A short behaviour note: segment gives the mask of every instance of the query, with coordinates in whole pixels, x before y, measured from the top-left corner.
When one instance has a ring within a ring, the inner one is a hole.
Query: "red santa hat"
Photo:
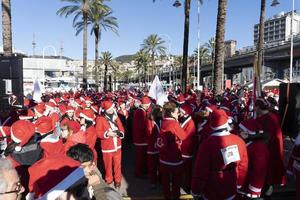
[[[46,105],[47,108],[50,109],[54,109],[56,107],[56,103],[55,105],[54,103],[49,101]]]
[[[53,102],[51,103],[55,104],[56,107],[57,103],[54,99],[51,98],[49,101],[49,102]]]
[[[28,143],[28,142],[35,132],[35,128],[34,124],[28,121],[24,120],[17,120],[11,127],[11,138],[14,142],[19,144],[15,149],[16,151],[20,151],[23,146]]]
[[[93,102],[91,98],[89,97],[85,97],[85,102],[88,103],[92,104]]]
[[[211,113],[215,111],[213,110],[216,110],[217,108],[217,106],[212,104],[207,106],[206,105],[205,110]]]
[[[221,109],[217,109],[213,111],[211,115],[210,121],[210,125],[213,130],[217,130],[227,128],[229,127],[228,120],[229,120],[227,115],[225,111]]]
[[[79,115],[81,117],[89,121],[94,121],[95,119],[94,111],[93,110],[85,109],[81,111]]]
[[[27,113],[22,113],[19,117],[20,120],[26,120],[33,119],[35,115],[33,111],[30,109],[29,109],[25,111]]]
[[[78,98],[74,100],[74,103],[78,106],[80,106],[82,102],[79,98]]]
[[[42,115],[43,115],[46,109],[46,108],[45,104],[39,104],[34,107],[34,112],[39,114]]]
[[[51,118],[46,116],[44,116],[40,118],[35,122],[36,130],[38,133],[43,134],[49,133],[49,132],[54,130],[54,128],[55,128]]]
[[[61,98],[61,100],[67,102],[65,101],[69,101],[69,100],[67,95],[63,95]]]
[[[67,106],[65,111],[66,113],[71,112],[75,112],[75,109],[71,106]]]
[[[126,104],[126,103],[125,99],[120,98],[119,100],[118,98],[118,105],[121,106],[122,104]]]
[[[84,173],[83,168],[80,167],[80,163],[65,155],[57,155],[55,156],[46,158],[41,160],[30,168],[29,167],[30,178],[31,180],[29,181],[33,183],[33,194],[35,199],[40,199],[44,200],[49,199],[56,199],[62,194],[69,188],[81,179],[84,178]]]
[[[185,115],[192,115],[193,110],[191,106],[188,104],[182,104],[180,107],[180,112],[181,112]]]
[[[260,128],[256,120],[254,119],[247,119],[249,120],[242,121],[239,125],[240,128],[244,131],[245,131],[250,135],[254,135],[261,130],[260,129]]]
[[[176,101],[178,104],[182,104],[185,103],[185,98],[183,94],[181,94],[177,97]]]
[[[106,101],[102,101],[101,104],[101,108],[105,111],[106,111],[110,110],[114,108],[114,106],[113,102],[109,100],[104,100]]]
[[[151,99],[147,96],[143,96],[141,99],[141,104],[146,105],[150,105],[151,103]]]

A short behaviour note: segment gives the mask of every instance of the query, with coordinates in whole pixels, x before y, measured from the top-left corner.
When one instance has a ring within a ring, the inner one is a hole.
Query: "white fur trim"
[[[159,153],[159,151],[147,151],[147,154],[152,155],[160,154]]]
[[[247,131],[250,135],[254,135],[257,133],[255,132],[254,132],[245,127],[244,125],[240,123],[239,126],[242,130]]]
[[[160,162],[167,165],[176,166],[180,165],[184,162],[183,161],[175,162],[169,162],[161,160],[160,161]]]
[[[93,119],[88,117],[82,113],[79,114],[81,115],[78,115],[90,121],[95,121]]]
[[[55,199],[61,195],[61,194],[65,192],[66,188],[67,189],[83,177],[84,177],[84,172],[82,168],[78,168],[75,170],[70,174],[66,177],[59,183],[53,188],[45,194],[38,200],[50,200]]]
[[[39,113],[37,114],[44,115],[42,113],[38,112],[36,108],[34,108],[34,112]]]
[[[113,105],[109,108],[104,111],[108,111],[114,108],[114,104],[111,104]]]
[[[16,146],[15,149],[15,151],[20,152],[22,149],[22,147],[20,146]]]
[[[249,189],[250,190],[256,193],[260,193],[262,189],[263,188],[259,188],[252,186],[250,183],[248,187]]]
[[[3,129],[3,126],[0,126],[0,131],[3,137],[4,136],[5,138],[6,134]]]
[[[181,127],[183,127],[191,120],[193,119],[190,117],[189,117],[183,122],[185,123],[181,124]]]
[[[182,154],[182,157],[185,158],[192,158],[194,156],[190,155],[186,155]]]
[[[212,126],[210,127],[214,130],[217,130],[225,128],[229,128],[229,125],[227,121],[226,123],[222,125],[217,127],[212,127]]]
[[[19,138],[15,137],[13,133],[12,128],[11,129],[11,139],[16,143],[21,143],[21,140]]]
[[[149,144],[145,143],[134,143],[135,146],[147,146]]]
[[[207,107],[205,107],[205,110],[212,113],[213,111],[211,108]]]
[[[20,121],[21,120],[25,120],[32,119],[34,117],[32,116],[19,116]]]
[[[47,143],[45,142],[52,143],[57,143],[59,140],[59,136],[52,134],[51,134],[47,136],[41,140],[41,143]]]
[[[98,112],[92,105],[91,108],[95,113],[99,113]]]
[[[226,131],[216,132],[211,135],[212,136],[225,136],[230,135],[230,132],[229,132],[225,130]]]

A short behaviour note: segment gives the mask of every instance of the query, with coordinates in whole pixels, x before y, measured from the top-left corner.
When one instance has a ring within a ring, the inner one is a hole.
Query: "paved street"
[[[163,199],[161,185],[154,189],[151,189],[148,179],[138,179],[134,177],[134,151],[133,147],[127,147],[123,149],[122,171],[123,175],[122,186],[120,192],[125,200],[133,199],[138,200],[148,200]],[[291,200],[295,199],[295,180],[289,180],[288,184],[284,187],[275,188],[275,192],[272,198],[265,198],[272,200]],[[284,143],[285,145],[285,162],[286,164],[292,147],[292,143],[289,139],[285,139]],[[191,199],[191,195],[186,195],[186,193],[182,190],[182,199]]]

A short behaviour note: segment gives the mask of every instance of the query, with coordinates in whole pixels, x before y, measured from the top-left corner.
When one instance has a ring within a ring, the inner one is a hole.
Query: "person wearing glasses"
[[[12,165],[10,161],[4,158],[0,158],[0,199],[11,200],[17,200],[21,199],[21,195],[24,191],[24,187],[21,185],[19,177],[16,171]]]

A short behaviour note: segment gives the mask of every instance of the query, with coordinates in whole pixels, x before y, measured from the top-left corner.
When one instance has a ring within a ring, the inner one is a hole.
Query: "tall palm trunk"
[[[227,0],[219,0],[218,7],[217,23],[216,34],[215,58],[214,67],[213,94],[216,95],[221,93],[222,91],[224,66],[224,54],[225,46],[224,42],[225,32],[226,12],[227,8]]]
[[[260,77],[262,65],[263,53],[264,36],[264,32],[265,14],[266,0],[261,0],[260,20],[259,29],[259,40],[257,46],[257,64],[253,66],[256,66],[256,69],[254,70],[256,83],[256,92],[255,90],[256,95],[260,96],[261,94],[261,88]]]
[[[151,56],[152,60],[152,72],[150,80],[150,83],[154,78],[155,72],[154,74],[155,70],[155,56],[153,51]]]
[[[183,52],[183,58],[182,75],[182,81],[181,79],[182,89],[185,94],[187,87],[187,76],[188,58],[188,52],[189,34],[189,30],[190,12],[190,8],[191,0],[185,0],[185,18],[184,31],[184,35]]]
[[[117,88],[116,82],[117,84],[116,77],[116,73],[115,71],[114,78],[114,85],[113,89],[114,91],[118,89]]]
[[[109,90],[111,93],[112,89],[112,75],[110,73],[109,78]]]
[[[3,44],[3,48],[4,56],[11,56],[12,54],[12,40],[11,21],[11,1],[9,0],[2,0],[2,26]]]
[[[107,75],[108,67],[106,63],[105,65],[104,78],[104,89],[102,90],[107,91]]]
[[[87,87],[87,29],[88,11],[88,0],[85,0],[85,2],[83,8],[83,17],[84,25],[83,42],[83,85],[84,85],[83,89],[86,89]]]
[[[99,31],[99,27],[97,28],[98,27],[94,28],[95,42],[95,66],[94,73],[96,86],[96,90],[98,93],[99,89],[99,72],[100,68],[99,63],[99,40],[100,36]]]

